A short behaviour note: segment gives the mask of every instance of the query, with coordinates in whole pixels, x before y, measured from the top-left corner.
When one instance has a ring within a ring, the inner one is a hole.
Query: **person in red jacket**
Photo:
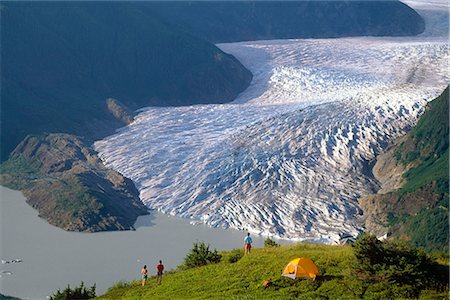
[[[161,284],[162,280],[163,273],[164,269],[164,265],[162,264],[162,260],[160,260],[158,265],[156,266],[157,274],[156,279],[157,277],[157,284]]]

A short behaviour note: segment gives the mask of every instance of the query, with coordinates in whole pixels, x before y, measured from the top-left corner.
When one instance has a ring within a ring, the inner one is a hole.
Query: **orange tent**
[[[289,277],[293,279],[298,279],[302,278],[307,279],[315,279],[320,273],[319,269],[311,259],[307,258],[297,258],[290,261],[283,270],[282,275],[283,276]]]

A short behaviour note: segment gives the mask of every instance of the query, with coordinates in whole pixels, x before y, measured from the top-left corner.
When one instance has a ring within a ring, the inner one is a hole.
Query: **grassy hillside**
[[[383,207],[379,217],[387,216],[384,226],[388,227],[392,237],[404,239],[410,241],[413,245],[423,247],[431,251],[438,250],[448,252],[449,242],[449,123],[448,115],[449,109],[449,87],[443,93],[427,105],[426,110],[415,127],[391,152],[393,156],[390,160],[404,168],[403,176],[405,181],[401,188],[385,194],[376,195],[376,205]]]
[[[351,275],[351,270],[356,262],[352,247],[348,246],[332,246],[316,244],[298,244],[296,245],[253,249],[250,256],[245,256],[234,263],[229,262],[229,257],[234,255],[235,251],[224,252],[221,263],[184,270],[180,270],[166,273],[162,285],[158,286],[154,277],[151,277],[145,287],[140,286],[140,281],[130,283],[120,282],[108,290],[100,299],[354,299],[363,292],[364,284]],[[321,276],[316,280],[303,280],[297,281],[280,276],[281,271],[290,260],[297,257],[309,257],[317,264],[321,272]],[[381,284],[373,282],[365,293],[367,299],[381,299],[396,298],[402,295],[401,286],[393,283],[391,285]],[[423,291],[421,297],[441,295],[435,299],[440,299],[446,296],[444,287],[444,291],[439,292],[435,290]],[[268,279],[272,281],[273,285],[265,289],[261,286],[263,281]],[[149,271],[153,273],[152,267]]]
[[[400,201],[406,203],[415,200],[417,194],[428,200],[417,213],[405,213],[402,209],[391,213],[390,225],[394,236],[406,236],[413,244],[434,250],[438,249],[448,251],[449,237],[449,122],[448,114],[449,110],[449,87],[437,98],[428,104],[426,111],[416,126],[409,134],[408,139],[399,146],[397,157],[400,162],[406,165],[410,164],[415,165],[403,175],[407,181],[397,193]]]
[[[248,86],[253,75],[233,57],[226,54],[210,43],[180,31],[158,20],[151,12],[141,9],[139,3],[125,2],[5,2],[1,3],[1,59],[2,63],[1,82],[1,127],[0,156],[2,161],[26,135],[47,132],[73,133],[84,137],[99,138],[114,131],[120,124],[107,109],[106,99],[114,97],[132,110],[151,105],[184,105],[200,103],[223,103],[231,100]]]
[[[351,259],[351,248],[347,246],[331,247],[333,246],[306,244],[299,244],[295,246],[287,246],[257,249],[252,249],[251,256],[246,256],[234,264],[229,263],[227,258],[232,252],[224,252],[222,262],[188,270],[167,273],[161,286],[156,286],[153,279],[149,279],[149,285],[142,288],[139,282],[133,282],[129,287],[113,288],[100,299],[134,299],[138,298],[157,299],[226,299],[234,298],[251,299],[290,298],[290,295],[307,294],[316,295],[321,293],[327,295],[331,290],[336,289],[337,294],[346,293],[344,286],[340,287],[335,284],[343,274]],[[305,256],[314,260],[321,270],[322,274],[328,276],[330,280],[318,286],[318,282],[308,281],[302,281],[292,287],[286,284],[292,281],[280,277],[281,271],[290,260],[299,256]],[[277,284],[287,285],[278,290],[274,288],[265,289],[261,288],[262,282],[270,278]]]
[[[413,191],[428,184],[436,182],[435,193],[447,193],[449,188],[448,182],[449,168],[448,162],[449,134],[449,89],[448,86],[442,94],[427,105],[425,113],[423,114],[418,123],[409,134],[407,140],[400,144],[396,153],[396,159],[405,165],[411,164],[415,165],[404,174],[407,182],[402,188],[400,192],[405,193]]]
[[[318,38],[352,36],[401,36],[416,35],[424,30],[424,21],[415,11],[399,1],[188,1],[175,2],[159,1],[147,3],[148,9],[154,12],[172,24],[176,25],[181,29],[214,42],[227,42],[249,40],[299,38]]]

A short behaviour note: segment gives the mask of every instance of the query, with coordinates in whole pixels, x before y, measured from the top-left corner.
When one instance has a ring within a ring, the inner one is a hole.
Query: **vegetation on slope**
[[[147,209],[139,199],[137,190],[132,182],[117,172],[105,168],[94,151],[84,145],[80,139],[71,135],[57,134],[52,134],[45,136],[28,136],[13,152],[9,160],[0,165],[0,184],[15,189],[22,190],[27,199],[28,203],[39,211],[39,216],[46,219],[49,223],[67,230],[80,231],[125,230],[133,229],[133,225],[139,215],[147,214]]]
[[[72,288],[71,288],[69,284],[63,291],[58,290],[48,299],[53,300],[57,300],[78,299],[83,299],[83,300],[95,298],[96,296],[96,287],[95,283],[94,285],[90,287],[86,287],[82,281],[79,286]]]
[[[449,110],[449,87],[442,94],[427,105],[426,110],[416,126],[407,135],[391,152],[393,156],[391,159],[395,164],[403,166],[403,176],[405,183],[398,189],[385,194],[376,195],[375,202],[382,207],[381,212],[378,218],[382,219],[384,214],[387,218],[384,226],[388,226],[390,234],[394,237],[409,240],[413,245],[423,247],[431,251],[438,250],[448,252],[449,234],[449,128],[448,114]]]
[[[214,42],[229,42],[249,40],[283,39],[290,38],[321,38],[351,36],[404,36],[420,34],[425,28],[423,19],[415,11],[399,1],[192,1],[171,2],[163,1],[155,1],[145,5],[146,9],[150,10],[165,20],[181,29]]]
[[[21,300],[18,298],[4,295],[0,293],[0,299],[3,300]]]
[[[222,257],[215,248],[214,252],[210,250],[210,246],[203,242],[198,243],[194,243],[194,245],[190,252],[185,256],[183,267],[186,268],[190,268],[197,267],[205,265],[212,263],[217,263],[221,261]]]
[[[381,242],[368,235],[358,241],[355,248],[348,246],[334,246],[315,244],[304,244],[256,249],[252,249],[252,253],[236,260],[227,259],[235,254],[236,250],[222,253],[222,260],[218,263],[211,263],[204,266],[167,272],[161,285],[156,285],[156,279],[152,276],[143,288],[138,281],[129,283],[121,282],[110,288],[100,299],[352,299],[359,298],[378,299],[444,297],[448,294],[448,264],[441,265],[436,263],[421,251],[394,243]],[[309,257],[315,262],[322,273],[316,280],[294,280],[280,276],[282,270],[289,261],[298,257]],[[263,281],[271,279],[272,285],[267,288],[262,287]]]
[[[399,202],[407,203],[415,200],[417,194],[427,201],[421,206],[417,212],[409,213],[403,210],[398,210],[391,214],[390,223],[394,237],[406,236],[414,245],[424,247],[433,250],[443,250],[448,252],[449,236],[449,156],[449,121],[448,117],[449,107],[449,87],[441,95],[427,105],[426,111],[414,129],[410,132],[408,138],[399,147],[396,157],[403,165],[413,165],[403,174],[406,182],[397,193]]]
[[[101,138],[123,124],[117,121],[107,109],[106,99],[115,98],[133,110],[152,105],[162,106],[207,103],[222,103],[232,100],[250,84],[252,74],[233,57],[223,52],[210,43],[180,31],[160,21],[150,12],[140,8],[144,4],[127,2],[2,2],[0,10],[1,16],[2,71],[1,76],[1,160],[6,160],[7,156],[26,135],[47,132],[73,133],[88,138]]]
[[[427,105],[425,113],[423,114],[418,123],[409,134],[408,138],[400,144],[396,153],[396,159],[405,165],[411,164],[415,165],[403,175],[408,182],[400,189],[402,193],[410,192],[433,182],[436,184],[435,189],[436,193],[447,193],[449,188],[448,182],[449,168],[448,162],[449,134],[449,120],[448,116],[449,110],[449,90],[448,86],[442,94]]]

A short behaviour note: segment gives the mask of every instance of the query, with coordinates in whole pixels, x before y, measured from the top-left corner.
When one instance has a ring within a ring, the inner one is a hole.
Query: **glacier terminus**
[[[439,1],[429,2],[412,1],[408,3],[424,17],[427,27],[424,33],[415,37],[360,37],[329,39],[277,40],[218,44],[222,50],[235,56],[254,74],[250,87],[231,103],[218,105],[200,105],[181,107],[149,107],[141,110],[133,123],[93,145],[104,163],[132,179],[139,190],[141,200],[150,208],[217,227],[243,229],[269,236],[295,240],[303,240],[333,243],[338,241],[340,232],[356,236],[363,229],[357,220],[361,213],[357,199],[379,190],[379,184],[371,175],[371,163],[396,139],[413,127],[422,113],[427,102],[440,94],[449,83],[448,11]]]

